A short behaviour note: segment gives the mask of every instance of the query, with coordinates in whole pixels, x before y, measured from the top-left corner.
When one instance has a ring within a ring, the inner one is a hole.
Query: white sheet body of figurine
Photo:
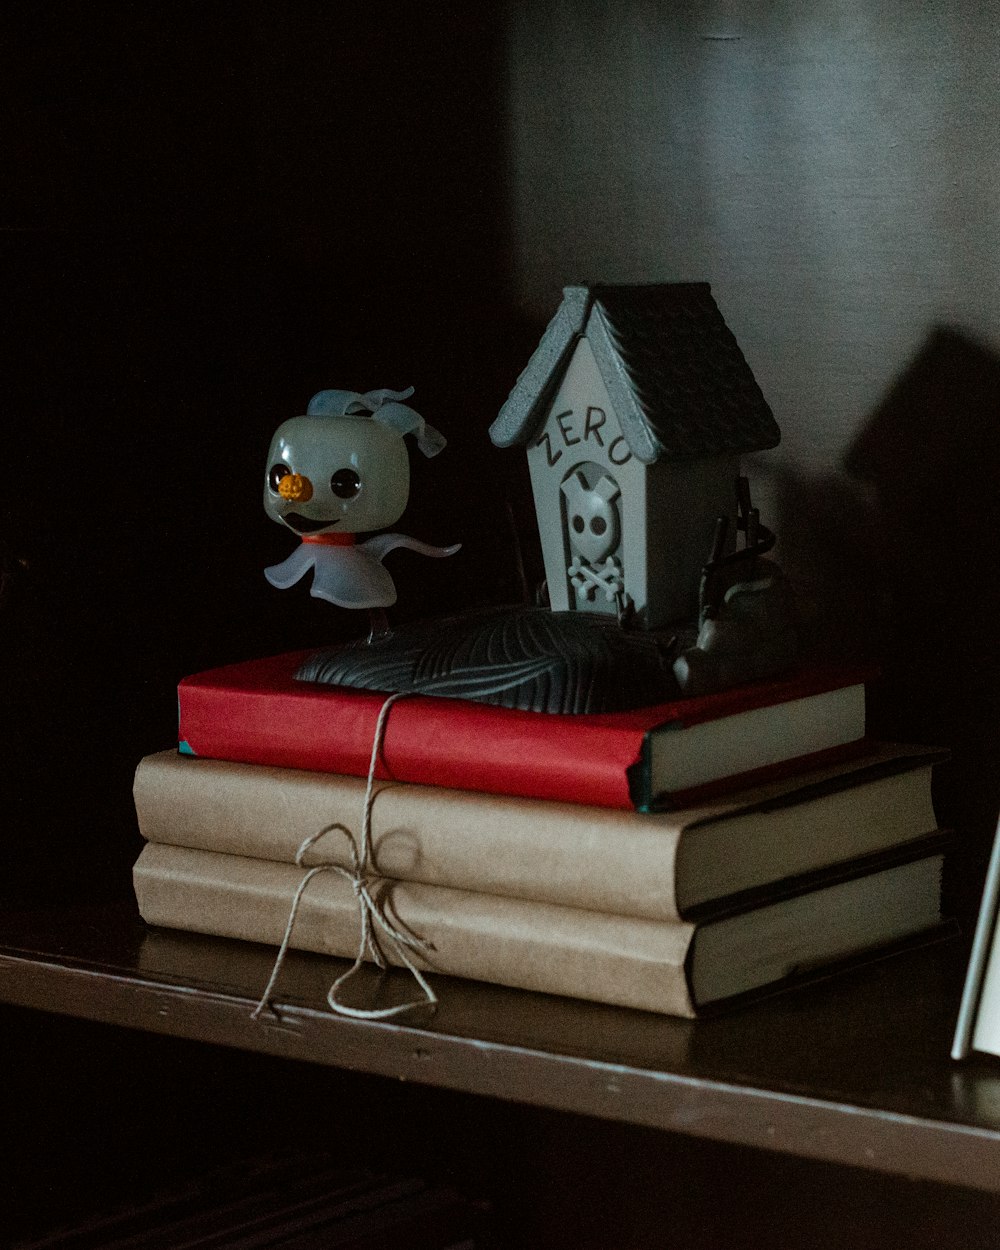
[[[263,504],[267,515],[298,535],[301,544],[286,560],[265,570],[267,581],[281,590],[296,584],[311,568],[313,575],[311,594],[347,609],[385,608],[396,602],[396,588],[382,561],[391,550],[401,546],[427,556],[444,557],[458,552],[460,545],[435,547],[399,533],[382,533],[358,542],[355,534],[386,528],[400,518],[409,497],[409,462],[404,436],[413,434],[422,453],[433,457],[446,445],[443,437],[402,401],[412,395],[412,388],[402,392],[383,390],[365,393],[335,390],[320,391],[309,403],[306,414],[286,421],[276,430],[269,449]]]

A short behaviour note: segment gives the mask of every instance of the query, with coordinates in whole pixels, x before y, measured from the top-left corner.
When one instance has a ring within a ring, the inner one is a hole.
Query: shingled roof
[[[733,335],[726,324],[706,283],[572,286],[565,288],[563,302],[490,429],[490,438],[500,448],[528,443],[539,429],[580,337],[587,337],[632,453],[646,464],[659,459],[746,453],[776,446],[781,436],[774,417]]]

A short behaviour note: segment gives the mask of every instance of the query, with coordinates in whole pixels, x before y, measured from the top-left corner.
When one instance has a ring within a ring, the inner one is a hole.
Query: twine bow
[[[254,1021],[267,1009],[273,1011],[271,997],[287,955],[296,918],[305,892],[313,878],[324,872],[335,872],[351,884],[359,909],[360,933],[358,951],[352,967],[334,981],[327,993],[327,1001],[333,1012],[353,1018],[371,1020],[390,1018],[420,1006],[436,1006],[438,998],[408,952],[433,951],[431,944],[399,929],[388,917],[383,900],[378,896],[376,884],[380,879],[371,872],[371,824],[376,766],[384,737],[386,721],[392,704],[402,696],[401,692],[389,696],[382,705],[376,725],[365,794],[359,848],[352,833],[344,824],[337,822],[309,835],[298,848],[294,863],[306,871],[293,896],[287,923],[267,985],[252,1015]],[[353,1008],[340,1000],[340,991],[368,959],[383,970],[389,965],[381,946],[386,942],[392,954],[410,972],[422,991],[423,998],[384,1008]],[[351,862],[350,869],[335,863],[323,863],[308,867],[305,861],[308,853],[319,840],[333,832],[341,832],[348,840]]]

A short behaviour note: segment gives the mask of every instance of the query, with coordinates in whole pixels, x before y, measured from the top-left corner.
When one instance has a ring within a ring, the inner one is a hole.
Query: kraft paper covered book
[[[747,911],[727,915],[700,925],[629,918],[419,884],[383,881],[374,888],[393,924],[426,945],[408,954],[422,970],[691,1018],[711,1005],[862,958],[935,930],[940,922],[941,839],[931,839],[909,858]],[[303,871],[291,865],[153,843],[146,845],[133,870],[141,917],[151,924],[278,946],[282,939]],[[291,935],[292,948],[355,959],[359,946],[359,906],[351,881],[333,871],[313,877],[304,893]],[[395,949],[383,950],[390,963],[399,962]]]
[[[826,761],[825,753],[857,750],[865,732],[865,675],[855,670],[816,668],[788,677],[624,712],[595,715],[565,715],[524,711],[448,698],[408,695],[391,708],[380,755],[378,776],[427,785],[629,809],[674,804],[705,786],[735,788],[781,769],[789,772]],[[219,668],[185,678],[178,687],[180,750],[194,756],[366,777],[379,713],[386,699],[381,693],[296,681],[295,674],[308,653],[299,652]]]
[[[701,915],[735,896],[766,892],[779,882],[873,854],[931,833],[937,825],[931,799],[931,769],[941,754],[921,748],[879,744],[857,759],[669,812],[647,814],[390,782],[378,782],[372,807],[373,867],[381,876],[657,920]],[[149,841],[292,863],[304,838],[337,823],[359,832],[366,782],[352,777],[186,757],[166,750],[141,761],[133,788],[140,832]],[[334,829],[318,843],[306,862],[330,860],[349,866],[349,844]]]

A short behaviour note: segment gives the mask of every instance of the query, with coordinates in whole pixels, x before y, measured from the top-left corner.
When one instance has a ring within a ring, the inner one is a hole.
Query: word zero
[[[615,465],[623,465],[631,459],[632,453],[623,436],[618,435],[607,443],[602,431],[608,419],[604,410],[591,405],[586,410],[581,429],[578,415],[571,409],[555,415],[554,424],[540,435],[534,446],[544,446],[548,465],[554,466],[564,453],[565,449],[593,441],[606,452],[608,460]],[[555,446],[553,440],[555,434]]]

